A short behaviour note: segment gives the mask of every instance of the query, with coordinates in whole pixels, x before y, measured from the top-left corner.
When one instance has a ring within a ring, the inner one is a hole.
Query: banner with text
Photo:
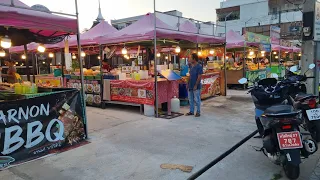
[[[85,125],[86,121],[83,103],[83,98],[82,98],[79,90],[68,90],[64,91],[56,92],[48,95],[27,99],[5,102],[0,102],[0,170],[25,162],[50,154],[56,153],[63,150],[65,148],[76,144],[86,139],[86,134]]]

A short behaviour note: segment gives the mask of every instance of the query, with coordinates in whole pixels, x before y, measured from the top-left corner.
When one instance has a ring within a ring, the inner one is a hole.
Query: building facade
[[[268,36],[270,35],[270,26],[273,25],[279,26],[280,23],[281,31],[281,38],[286,40],[297,41],[301,39],[302,21],[302,8],[304,0],[289,0],[291,1],[283,0],[226,0],[220,3],[220,8],[216,9],[217,19],[217,27],[216,34],[219,36],[225,36],[225,18],[228,14],[232,12],[232,13],[227,19],[226,23],[227,31],[232,30],[240,34],[244,34],[245,30],[261,34]]]

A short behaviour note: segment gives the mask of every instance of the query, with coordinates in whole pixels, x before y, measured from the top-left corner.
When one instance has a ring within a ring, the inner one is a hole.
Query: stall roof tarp
[[[232,30],[228,31],[226,35],[227,39],[227,43],[226,47],[232,49],[230,48],[235,48],[244,47],[245,45],[245,38],[238,33]],[[259,45],[257,43],[253,43],[247,42],[246,45],[249,46],[255,46]]]
[[[18,7],[10,7],[5,5],[11,5],[11,0],[0,0],[0,26],[4,26],[13,27],[19,29],[28,29],[32,32],[44,36],[48,36],[52,37],[70,33],[76,33],[78,27],[77,20],[75,19],[65,17],[56,15],[50,13],[37,11],[32,10],[30,7],[18,0],[14,0],[14,5]],[[17,8],[22,7],[24,8]]]
[[[154,40],[154,33],[155,29],[154,24],[154,14],[149,13],[144,16],[136,22],[129,26],[113,34],[101,37],[95,38],[95,42],[96,41],[101,44],[113,44],[130,42],[150,40]],[[156,19],[156,27],[157,38],[172,39],[186,40],[186,41],[202,43],[222,43],[225,41],[221,38],[207,35],[202,35],[184,32],[178,31],[174,29],[176,28],[171,27],[164,22],[157,18]]]
[[[193,33],[200,34],[204,34],[201,29],[199,29],[195,23],[190,21],[191,20],[187,20],[179,26],[179,30],[183,32]]]
[[[116,29],[107,22],[106,21],[102,21],[97,25],[90,29],[84,33],[80,35],[81,45],[97,44],[96,43],[95,41],[92,40],[96,37],[103,36],[109,34],[117,32],[118,30]],[[65,43],[63,42],[62,42],[55,44],[49,44],[44,46],[49,49],[52,48],[63,48],[65,47]],[[71,35],[69,39],[69,46],[77,46],[77,39],[76,35]],[[27,45],[28,50],[33,51],[37,49],[38,45],[37,43],[31,43]],[[10,52],[19,52],[23,51],[23,46],[18,46],[10,48]]]
[[[291,47],[281,46],[276,44],[272,44],[271,46],[273,51],[277,51],[282,50],[280,51],[295,52],[301,52],[301,48],[295,47]]]

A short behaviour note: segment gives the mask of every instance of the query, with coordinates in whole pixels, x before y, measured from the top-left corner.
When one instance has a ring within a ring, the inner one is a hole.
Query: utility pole
[[[308,73],[307,76],[312,76],[316,77],[312,79],[308,79],[307,84],[307,89],[308,93],[311,93],[316,95],[320,94],[318,89],[319,85],[319,70],[317,62],[318,58],[320,61],[320,46],[319,41],[320,43],[320,38],[318,34],[320,34],[320,30],[317,30],[317,27],[315,27],[315,12],[317,0],[307,0],[303,5],[303,34],[302,38],[303,38],[302,46],[301,69],[301,74],[305,73],[308,69],[309,65],[313,63],[316,64],[316,68],[313,71],[313,76],[312,73]],[[309,71],[312,72],[312,70]]]

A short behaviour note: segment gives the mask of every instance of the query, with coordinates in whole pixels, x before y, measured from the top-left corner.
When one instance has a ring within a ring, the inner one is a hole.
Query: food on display
[[[87,91],[88,93],[92,93],[94,89],[94,88],[92,84],[87,84]]]
[[[99,95],[94,95],[94,103],[96,104],[100,104],[101,102],[101,96]]]
[[[101,88],[99,84],[95,84],[97,85],[94,85],[94,93],[100,93],[101,92]]]
[[[87,94],[87,99],[86,100],[87,102],[92,104],[94,100],[93,95],[91,94]]]

